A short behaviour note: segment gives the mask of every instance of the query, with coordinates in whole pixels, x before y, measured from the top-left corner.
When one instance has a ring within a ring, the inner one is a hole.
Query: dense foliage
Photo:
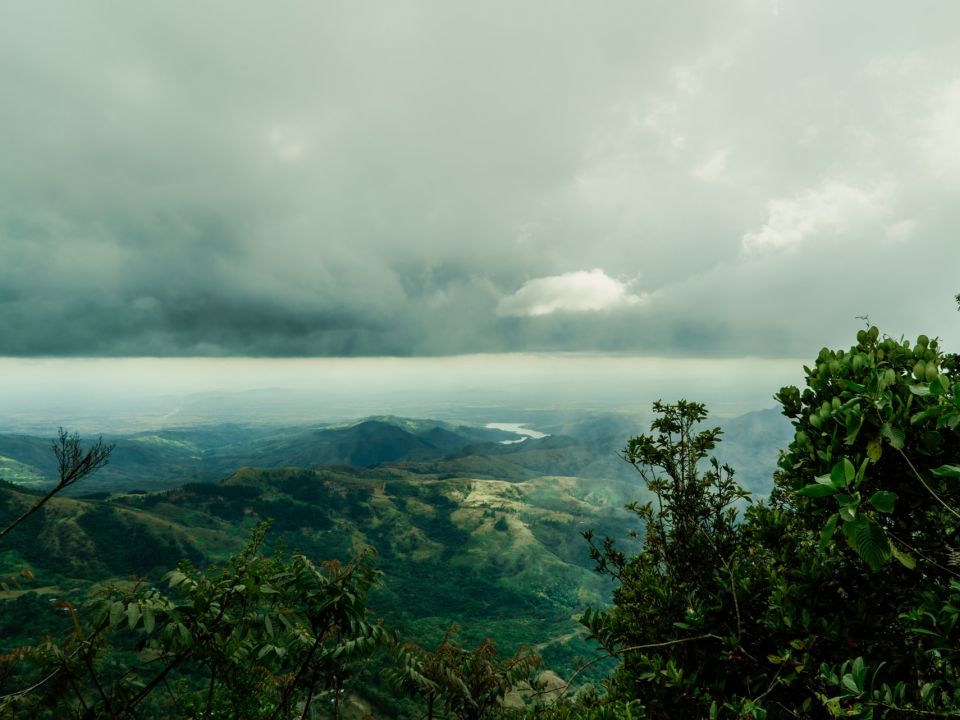
[[[960,629],[960,554],[955,550],[960,517],[960,393],[957,355],[944,355],[936,341],[921,335],[915,343],[885,338],[874,327],[860,332],[850,350],[822,350],[813,366],[805,369],[807,388],[785,387],[776,396],[795,428],[795,437],[781,456],[770,503],[749,506],[738,521],[735,509],[745,498],[728,469],[707,458],[720,432],[700,429],[706,411],[697,403],[657,404],[653,433],[630,440],[623,456],[637,468],[657,502],[633,506],[645,529],[643,551],[628,558],[609,537],[599,545],[587,534],[598,571],[612,576],[618,584],[611,610],[587,612],[583,619],[601,645],[621,663],[608,682],[608,697],[590,710],[602,718],[628,712],[634,717],[906,717],[939,714],[960,715]]]

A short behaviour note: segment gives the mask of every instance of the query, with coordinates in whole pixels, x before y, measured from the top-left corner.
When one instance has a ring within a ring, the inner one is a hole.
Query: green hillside
[[[472,455],[478,476],[452,472],[451,460],[434,473],[429,466],[385,466],[369,469],[333,465],[313,468],[240,469],[219,483],[193,483],[154,493],[116,493],[101,499],[56,498],[12,535],[3,555],[5,573],[13,573],[25,564],[33,568],[35,589],[52,588],[80,597],[93,582],[113,578],[156,577],[185,558],[198,565],[214,562],[239,548],[257,522],[272,518],[271,541],[318,559],[348,560],[366,546],[374,547],[386,582],[371,598],[371,607],[405,636],[427,643],[437,642],[451,624],[462,626],[464,642],[475,643],[491,635],[506,652],[535,643],[553,671],[569,675],[577,657],[589,651],[575,618],[587,603],[603,603],[609,594],[608,583],[592,572],[580,531],[590,527],[621,538],[635,525],[621,506],[637,492],[633,484],[517,472],[514,465]],[[0,519],[12,517],[35,498],[5,484],[0,495]],[[503,471],[508,480],[488,477]]]

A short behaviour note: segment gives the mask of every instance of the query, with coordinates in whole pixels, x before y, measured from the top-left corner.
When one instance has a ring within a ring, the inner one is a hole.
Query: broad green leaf
[[[862,689],[858,687],[853,677],[849,672],[843,676],[842,681],[843,686],[845,687],[853,693],[857,695],[861,694]]]
[[[831,496],[837,493],[837,489],[833,486],[816,483],[817,484],[808,485],[796,491],[796,494],[807,497],[817,498]]]
[[[868,502],[879,511],[885,513],[889,513],[893,512],[894,506],[897,496],[894,492],[880,490],[876,492],[869,498]]]
[[[822,553],[826,548],[832,539],[836,529],[839,518],[839,514],[833,514],[822,529],[820,536],[819,549]]]
[[[889,560],[892,555],[891,546],[884,530],[873,520],[861,517],[844,525],[843,530],[848,542],[874,572],[879,571],[882,565]]]
[[[847,434],[844,441],[846,445],[851,445],[855,442],[864,423],[864,418],[858,409],[849,418],[846,426]]]
[[[155,619],[153,611],[150,607],[143,607],[143,617],[144,629],[148,633],[152,632],[155,626]]]
[[[871,462],[878,462],[882,454],[882,441],[879,436],[870,440],[867,444],[867,456]]]
[[[908,569],[913,570],[916,566],[916,562],[914,558],[908,554],[901,551],[895,546],[891,544],[891,553],[893,557]]]
[[[110,611],[109,620],[110,625],[114,627],[120,623],[123,617],[125,608],[121,601],[116,601],[112,603]]]
[[[940,396],[948,394],[950,390],[950,381],[946,376],[941,374],[936,377],[930,384],[931,394],[936,396]]]
[[[941,412],[941,406],[934,406],[918,412],[911,416],[910,422],[913,426]]]
[[[960,465],[952,465],[946,464],[930,471],[935,475],[939,477],[947,477],[960,478]]]
[[[136,603],[130,603],[127,607],[126,613],[128,621],[128,625],[131,630],[135,628],[141,616],[141,611],[139,605]]]
[[[862,690],[865,688],[865,683],[867,670],[862,657],[858,656],[853,662],[851,670],[854,680],[858,688]]]
[[[181,636],[181,640],[184,644],[188,646],[192,645],[192,636],[190,632],[186,626],[182,623],[178,623],[177,628]]]
[[[920,385],[917,384],[909,386],[909,390],[915,395],[923,397],[931,394],[931,388],[927,385]]]
[[[834,486],[838,488],[843,487],[847,487],[854,479],[856,475],[856,470],[850,459],[843,458],[832,467],[831,474],[831,481]]]
[[[898,428],[894,428],[888,423],[884,423],[881,428],[881,434],[890,441],[891,446],[898,450],[903,448],[905,443],[905,435],[903,431]]]
[[[840,503],[839,516],[847,523],[857,520],[857,516],[858,502],[841,501]]]

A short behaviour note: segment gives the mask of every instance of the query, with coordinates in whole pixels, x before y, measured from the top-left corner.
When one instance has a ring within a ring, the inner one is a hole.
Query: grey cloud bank
[[[0,35],[0,354],[17,356],[444,355],[481,352],[588,351],[688,356],[807,357],[822,345],[848,342],[866,314],[889,333],[938,333],[955,349],[960,331],[952,295],[960,290],[960,37],[960,8],[944,3],[919,12],[896,3],[742,2],[714,3],[435,2],[359,3],[8,3]]]

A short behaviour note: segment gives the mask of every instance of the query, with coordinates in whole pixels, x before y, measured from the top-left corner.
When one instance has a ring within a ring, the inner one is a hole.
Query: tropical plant
[[[533,683],[532,673],[542,664],[539,655],[522,649],[513,657],[503,660],[498,659],[496,645],[487,637],[475,648],[469,651],[453,641],[460,628],[452,625],[434,650],[427,650],[413,643],[406,643],[397,649],[397,667],[388,671],[389,679],[398,690],[407,694],[420,697],[426,705],[425,718],[458,718],[462,720],[477,720],[496,716],[507,693],[523,683]]]
[[[856,344],[847,351],[822,349],[814,366],[805,368],[807,388],[785,387],[776,395],[796,429],[795,438],[781,458],[773,498],[774,512],[780,513],[779,537],[788,537],[789,552],[778,559],[778,580],[768,616],[771,628],[806,627],[797,638],[805,647],[802,653],[783,646],[774,656],[791,656],[816,676],[803,679],[829,712],[861,712],[864,716],[941,711],[960,707],[956,621],[960,611],[960,559],[954,551],[960,526],[960,387],[957,355],[944,354],[937,341],[921,334],[914,343],[881,336],[876,327],[859,331]]]
[[[733,469],[708,456],[720,438],[720,428],[699,429],[708,414],[703,404],[681,400],[675,404],[655,403],[653,409],[659,415],[652,423],[653,434],[638,436],[628,441],[622,457],[635,467],[655,501],[627,505],[643,523],[642,552],[628,558],[610,537],[596,545],[592,531],[584,532],[598,572],[611,576],[617,582],[611,610],[587,610],[582,621],[608,653],[622,661],[609,683],[611,697],[626,702],[637,698],[651,717],[704,717],[709,713],[719,689],[731,695],[745,695],[748,688],[728,671],[727,659],[740,654],[744,630],[739,527],[737,521],[737,505],[747,501],[748,495],[733,479]]]

